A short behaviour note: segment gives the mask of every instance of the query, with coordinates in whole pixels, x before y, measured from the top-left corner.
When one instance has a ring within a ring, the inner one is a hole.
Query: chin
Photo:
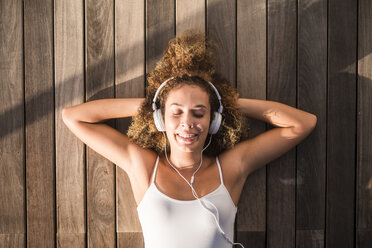
[[[174,135],[174,146],[176,146],[178,150],[180,150],[184,152],[190,152],[201,151],[203,148],[206,137],[201,137],[200,134],[199,134],[191,139],[184,139],[178,135],[176,135],[178,134]],[[204,142],[201,142],[201,139],[205,140],[204,141]]]

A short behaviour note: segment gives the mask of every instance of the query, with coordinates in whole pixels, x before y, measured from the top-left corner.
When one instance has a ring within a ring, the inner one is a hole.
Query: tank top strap
[[[159,160],[159,156],[157,156],[157,157],[154,168],[153,172],[152,183],[154,183],[157,169],[158,164]]]
[[[216,155],[216,162],[218,166],[220,177],[221,184],[224,185],[223,180],[222,170],[221,167],[218,157]]]

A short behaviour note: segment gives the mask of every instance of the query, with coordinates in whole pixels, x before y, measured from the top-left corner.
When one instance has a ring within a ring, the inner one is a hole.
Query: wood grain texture
[[[25,243],[25,233],[21,233],[17,234],[0,234],[0,247],[5,248],[22,248],[26,246]]]
[[[115,64],[116,76],[115,80],[116,88],[116,95],[118,98],[131,97],[144,97],[145,87],[144,79],[145,67],[145,46],[144,1],[127,0],[115,5]],[[116,169],[116,176],[117,234],[117,247],[143,247],[143,242],[136,243],[131,239],[135,238],[130,234],[135,233],[137,239],[142,240],[142,230],[140,225],[136,208],[136,204],[131,187],[130,181],[124,170],[117,166]],[[131,118],[116,119],[116,128],[125,134],[130,124]]]
[[[190,0],[186,1],[182,0],[176,0],[176,33],[177,35],[188,29],[198,29],[205,33],[205,18],[206,20],[205,11],[205,1],[195,0]]]
[[[237,1],[237,87],[240,97],[259,99],[266,99],[266,0],[255,0],[253,1]],[[244,188],[242,192],[238,206],[237,221],[237,241],[243,243],[245,247],[265,247],[266,219],[266,167],[265,167],[253,173],[248,177]],[[248,120],[249,130],[249,137],[251,138],[265,131],[265,123],[250,119]]]
[[[296,106],[296,4],[296,0],[268,0],[268,56],[267,67],[268,65],[267,85],[268,99],[286,104],[292,106]],[[267,247],[284,248],[293,248],[295,245],[295,204],[296,168],[295,149],[292,149],[282,157],[269,164],[267,168],[268,183],[267,206]]]
[[[131,188],[130,181],[126,173],[122,170],[117,167],[117,203],[118,207],[117,212],[118,227],[117,238],[117,247],[123,248],[124,247],[136,248],[134,247],[142,248],[144,245],[144,243],[141,225],[140,225],[136,209],[136,205]]]
[[[297,230],[296,233],[296,247],[299,248],[323,248],[324,246],[324,229],[319,229],[321,230]]]
[[[117,97],[144,97],[145,87],[144,83],[145,61],[145,43],[144,2],[133,0],[126,0],[115,5],[115,74],[116,76],[115,80]]]
[[[298,95],[297,99],[299,109],[315,114],[318,120],[316,128],[307,139],[297,146],[297,173],[296,218],[296,231],[297,229],[296,247],[318,247],[324,241],[316,239],[316,242],[312,242],[314,229],[322,233],[321,238],[324,238],[325,200],[326,154],[326,127],[327,85],[327,0],[307,0],[299,2],[298,9],[298,88],[297,86]]]
[[[241,96],[243,97],[259,99],[266,99],[266,0],[239,0],[237,3],[237,89]],[[262,131],[264,127],[260,127]]]
[[[252,234],[266,231],[266,168],[264,167],[249,175],[247,179],[240,198],[238,206],[237,221],[237,231],[248,232]],[[256,123],[256,128],[259,125]],[[257,128],[254,130],[257,131]]]
[[[372,247],[372,230],[370,229],[357,229],[356,232],[356,248],[367,248]]]
[[[57,236],[57,248],[81,248],[86,247],[86,234],[84,233],[58,233]]]
[[[53,0],[38,1],[32,0],[24,2],[24,31],[25,53],[25,98],[26,102],[25,109],[26,113],[25,117],[26,125],[26,181],[27,189],[26,193],[27,201],[27,247],[53,247],[55,244],[55,178],[54,137],[54,120],[53,61]]]
[[[327,174],[326,227],[326,247],[353,247],[355,243],[354,239],[355,193],[355,170],[356,98],[356,53],[357,49],[356,44],[357,4],[354,0],[339,1],[329,0],[328,11],[328,69],[328,91],[327,146]]]
[[[84,11],[84,6],[83,1],[70,0],[68,1],[55,1],[55,82],[56,86],[55,90],[56,112],[55,116],[56,128],[56,189],[57,219],[57,247],[80,247],[85,246],[85,221],[86,212],[85,203],[85,176],[84,145],[66,126],[62,121],[61,112],[63,108],[79,104],[84,102],[84,29],[83,25],[84,19],[83,15]]]
[[[137,1],[133,0],[25,1],[0,1],[0,247],[143,247],[144,242],[129,181],[125,172],[88,148],[86,176],[84,170],[84,145],[69,132],[61,121],[60,111],[64,107],[95,99],[119,97],[143,97],[145,73],[153,69],[169,40],[186,29],[196,27],[205,30],[205,9],[208,15],[207,31],[221,46],[218,69],[238,90],[241,97],[275,100],[294,106],[317,115],[319,123],[311,136],[297,147],[297,159],[294,150],[248,177],[239,205],[236,238],[247,247],[328,247],[347,247],[368,248],[372,246],[372,201],[371,170],[372,74],[372,2],[367,0],[300,0],[281,0]],[[250,119],[250,138],[264,131],[264,124]],[[124,133],[131,119],[118,119],[115,126]],[[298,23],[298,48],[296,44],[296,14]],[[86,94],[84,90],[84,65],[86,70]],[[266,10],[269,29],[266,37]],[[296,88],[296,72],[298,76],[298,84]]]
[[[236,16],[235,1],[227,0],[207,0],[207,34],[213,38],[217,43],[219,47],[217,58],[217,63],[216,68],[217,72],[227,79],[232,86],[236,88]]]
[[[142,232],[129,232],[119,233],[118,231],[118,247],[123,248],[142,247],[140,248],[144,247],[144,242]]]
[[[174,37],[175,33],[174,12],[174,0],[160,0],[154,1],[146,0],[146,73],[151,72],[155,67],[157,61],[161,58],[166,47],[170,39]]]
[[[372,120],[372,40],[372,1],[359,0],[358,43],[358,111],[357,144],[357,167],[358,165],[357,190],[357,229],[367,228],[372,229],[372,152],[372,130],[371,126]],[[372,246],[372,239],[370,239],[370,246]]]
[[[86,0],[85,5],[86,41],[86,95],[88,101],[98,99],[114,97],[114,75],[115,71],[114,62],[114,26],[114,21],[113,17],[114,9],[112,0]],[[115,174],[114,165],[91,149],[87,148],[87,211],[88,247],[116,247],[115,219]],[[114,125],[112,120],[107,123],[112,126]]]
[[[253,247],[256,248],[265,248],[265,236],[266,232],[262,232],[246,231],[239,231],[238,229],[237,234],[237,242],[241,243],[243,244],[245,248]]]
[[[22,1],[0,1],[0,104],[0,115],[8,118],[0,118],[0,129],[9,130],[4,136],[0,137],[0,243],[0,247],[24,247],[25,243],[25,182],[24,178],[25,174],[24,169],[24,110],[23,105],[24,101],[23,90],[23,34]],[[23,106],[17,109],[16,106]]]
[[[246,247],[265,247],[266,241],[266,169],[265,167],[254,172],[248,177],[244,187],[242,193],[238,206],[238,210],[236,224],[236,240],[241,243]]]

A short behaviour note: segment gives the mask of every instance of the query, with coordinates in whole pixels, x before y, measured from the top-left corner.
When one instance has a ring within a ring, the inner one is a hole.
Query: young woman
[[[248,175],[291,149],[311,133],[315,126],[318,118],[314,115],[277,102],[239,98],[235,90],[215,72],[213,44],[202,33],[187,32],[169,42],[163,58],[149,76],[146,98],[116,99],[101,99],[63,109],[62,115],[65,123],[72,132],[87,145],[126,171],[131,183],[143,232],[146,248],[190,247],[205,248],[232,247],[233,242],[234,224],[239,198]],[[269,123],[276,127],[248,140],[243,119],[243,115]],[[133,121],[127,135],[121,133],[107,125],[99,122],[109,119],[133,116]]]

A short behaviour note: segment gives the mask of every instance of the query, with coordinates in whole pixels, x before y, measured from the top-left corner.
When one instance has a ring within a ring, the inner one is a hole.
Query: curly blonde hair
[[[211,82],[217,89],[222,99],[221,101],[223,106],[222,121],[220,128],[217,133],[213,136],[210,146],[205,150],[205,154],[211,156],[216,156],[227,149],[231,148],[240,141],[247,138],[247,130],[245,121],[241,113],[237,108],[238,93],[225,79],[215,72],[215,63],[216,43],[202,33],[196,30],[189,30],[170,40],[162,58],[156,65],[155,69],[150,73],[147,79],[148,83],[145,100],[134,117],[130,126],[127,134],[130,139],[141,147],[152,150],[159,154],[164,152],[164,143],[162,133],[157,130],[153,119],[152,100],[160,84],[169,78],[174,77],[174,79],[170,81],[163,87],[161,92],[157,98],[161,109],[164,115],[164,106],[169,92],[173,89],[178,88],[185,84],[198,86],[208,94],[211,107],[211,113],[217,111],[219,104],[216,94],[212,88],[206,81]]]

